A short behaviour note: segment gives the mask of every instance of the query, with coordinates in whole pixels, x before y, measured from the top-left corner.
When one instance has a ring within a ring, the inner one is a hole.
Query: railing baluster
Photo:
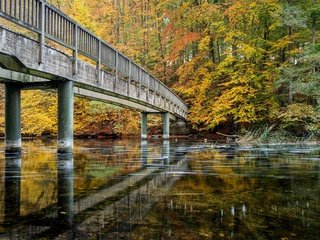
[[[85,34],[87,38],[87,51],[86,51],[90,56],[91,54],[90,55],[91,50],[91,40],[90,42],[91,39],[88,33],[86,31]]]
[[[51,35],[52,35],[52,12],[50,8],[47,9],[48,19],[48,34]]]
[[[66,33],[66,42],[67,44],[72,46],[72,43],[71,45],[72,41],[71,39],[72,35],[70,29],[71,24],[69,20],[66,19],[66,31],[65,29]]]
[[[100,84],[101,78],[100,70],[101,58],[101,41],[99,38],[98,43],[98,54],[97,69],[97,77]]]
[[[56,37],[56,15],[54,11],[52,11],[52,36]]]
[[[40,14],[40,24],[39,45],[39,63],[43,63],[44,61],[44,51],[45,33],[45,6],[46,6],[44,1],[42,1],[41,4],[41,10],[39,16]]]
[[[22,8],[22,0],[19,0],[19,20],[22,20],[22,11],[23,13]]]
[[[94,56],[93,51],[93,38],[88,34],[90,44],[90,48],[89,53],[90,55]]]
[[[89,48],[89,45],[88,36],[84,30],[83,32],[85,39],[85,47],[84,51],[87,52],[88,52]]]
[[[69,37],[70,35],[68,29],[69,25],[68,25],[69,23],[67,19],[64,19],[65,24],[64,25],[64,29],[63,34],[65,37],[64,36],[64,40],[68,45],[69,43]]]
[[[53,11],[54,21],[54,35],[57,39],[58,37],[57,38],[58,35],[58,16],[55,11]]]
[[[33,27],[34,23],[34,0],[30,0],[31,2],[31,10],[30,8],[31,16],[31,21],[30,25],[32,25]]]
[[[73,53],[73,74],[76,75],[77,73],[77,69],[78,53],[78,31],[79,29],[77,24],[74,25],[74,29],[73,36],[74,34],[73,41],[74,41],[73,44],[74,48]]]
[[[22,1],[24,2],[23,5],[23,21],[26,22],[26,12],[27,14],[26,7],[26,0]]]
[[[13,15],[16,19],[17,17],[16,14],[17,16],[17,11],[16,0],[12,0],[13,2]]]
[[[93,56],[93,49],[92,51],[93,45],[92,47],[93,43],[92,38],[89,34],[87,34],[89,42],[89,51],[88,49],[89,55]]]
[[[87,50],[87,40],[85,32],[82,30],[81,30],[83,38],[82,42],[83,40],[83,51],[86,52]]]
[[[129,62],[129,67],[128,74],[127,89],[127,96],[131,95],[130,94],[130,90],[131,76],[131,64],[132,64],[130,60]]]
[[[69,24],[68,20],[64,18],[63,21],[64,21],[63,28],[64,29],[63,32],[63,41],[67,43],[68,45],[69,43],[69,32],[68,30]]]
[[[47,15],[46,20],[46,34],[47,32],[50,36],[51,32],[50,28],[51,22],[51,20],[50,9],[46,8],[46,17]]]
[[[54,35],[54,15],[52,10],[50,8],[50,17],[51,21],[50,26],[50,32],[52,33],[50,33],[53,37]]]
[[[35,1],[35,26],[36,28],[40,28],[39,23],[39,16],[40,18],[39,13],[38,9],[39,11],[38,6],[39,2],[37,1]]]
[[[81,48],[79,48],[83,51],[85,51],[86,47],[86,39],[83,31],[81,28]]]
[[[139,66],[138,75],[139,86],[138,93],[138,97],[139,99],[141,94],[142,80],[142,70]]]
[[[65,33],[64,35],[65,27],[65,22],[64,18],[60,16],[60,39],[63,43],[65,40]]]
[[[153,89],[154,87],[153,91],[154,95],[154,99],[153,103],[155,106],[156,102],[156,98],[157,94],[156,89],[156,81],[153,77],[153,87],[154,85]]]
[[[27,11],[28,15],[26,16],[28,16],[27,23],[30,24],[30,17],[31,19],[30,14],[30,1],[32,0],[27,0],[28,4],[27,5]]]
[[[60,41],[61,37],[61,33],[62,25],[62,20],[61,15],[60,17],[57,13],[58,23],[58,36],[57,37]]]
[[[146,97],[146,101],[149,102],[149,100],[150,94],[149,96],[150,92],[150,76],[148,73],[147,78],[147,90]]]
[[[113,90],[115,93],[116,88],[116,84],[118,80],[118,53],[116,50],[115,65],[115,76],[113,86]]]
[[[12,16],[12,12],[13,6],[12,7],[13,1],[14,0],[10,0],[9,5],[9,15]]]

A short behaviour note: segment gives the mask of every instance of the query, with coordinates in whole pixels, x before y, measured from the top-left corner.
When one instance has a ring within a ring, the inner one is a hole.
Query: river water
[[[2,150],[0,157],[0,239],[191,239],[320,239],[320,147],[316,145],[282,145],[234,146],[178,140],[174,141],[102,140],[75,140],[75,151],[74,155],[57,155],[55,141],[32,140],[24,141],[22,155],[5,155]]]

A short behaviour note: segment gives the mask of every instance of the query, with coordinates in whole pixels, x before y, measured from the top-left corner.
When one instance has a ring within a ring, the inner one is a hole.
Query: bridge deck
[[[22,26],[36,33],[39,37],[37,41],[11,31],[1,26],[0,31],[0,78],[0,82],[15,81],[26,83],[33,82],[60,81],[66,79],[74,81],[75,93],[79,95],[147,112],[168,112],[179,118],[185,119],[188,109],[186,104],[171,90],[158,80],[154,76],[108,44],[43,0],[29,0],[30,3],[25,5],[25,0],[5,0],[0,2],[0,16],[14,23]],[[65,53],[51,47],[46,43],[50,40],[69,50],[70,54]],[[89,61],[82,60],[84,55]]]

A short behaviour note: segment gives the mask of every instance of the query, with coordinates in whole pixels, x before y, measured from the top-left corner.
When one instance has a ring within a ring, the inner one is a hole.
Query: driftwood
[[[223,136],[227,138],[227,143],[236,143],[236,139],[239,138],[239,135],[231,135],[218,132],[215,133],[222,136]]]
[[[238,135],[230,135],[218,132],[216,132],[216,134],[227,137],[232,138],[237,138],[240,136]]]

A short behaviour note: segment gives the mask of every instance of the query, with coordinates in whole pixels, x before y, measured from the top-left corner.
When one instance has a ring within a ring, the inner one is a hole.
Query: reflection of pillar
[[[20,215],[20,196],[21,174],[21,153],[9,153],[5,155],[5,186],[4,209],[4,224],[10,224],[17,220]]]
[[[64,81],[59,83],[58,90],[58,152],[61,153],[72,152],[73,150],[73,81]]]
[[[163,141],[162,156],[163,164],[165,165],[169,165],[170,163],[170,158],[169,160],[170,154],[170,142],[169,140],[165,140]]]
[[[10,83],[6,83],[5,86],[5,144],[6,142],[5,148],[6,152],[21,152],[21,91],[19,87],[14,84]]]
[[[73,224],[74,214],[74,207],[73,203],[74,199],[73,178],[73,154],[69,153],[65,154],[58,154],[58,211],[58,221],[56,221],[64,227],[69,227]]]
[[[142,167],[143,167],[147,165],[148,155],[148,149],[147,142],[148,144],[147,140],[141,140],[141,161]]]
[[[163,139],[169,139],[170,129],[169,131],[170,127],[170,121],[169,114],[170,113],[167,112],[163,113]]]
[[[142,112],[141,115],[141,139],[147,139],[147,114],[146,112]]]

